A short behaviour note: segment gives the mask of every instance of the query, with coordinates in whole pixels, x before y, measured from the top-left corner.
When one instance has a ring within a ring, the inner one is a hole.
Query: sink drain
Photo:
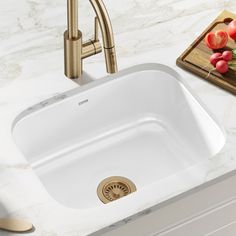
[[[97,191],[98,196],[101,201],[105,204],[123,197],[131,193],[136,191],[136,187],[134,183],[130,180],[124,177],[118,176],[114,176],[104,179],[99,185]]]

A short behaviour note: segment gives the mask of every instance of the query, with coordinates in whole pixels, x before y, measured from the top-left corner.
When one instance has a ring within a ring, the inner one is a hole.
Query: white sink
[[[176,72],[165,66],[157,64],[144,64],[127,69],[114,76],[109,76],[68,92],[56,98],[50,99],[31,108],[19,115],[15,122],[13,129],[13,135],[15,142],[35,171],[51,196],[66,207],[81,209],[85,209],[104,206],[97,196],[97,187],[102,180],[110,176],[124,176],[135,183],[137,191],[119,200],[121,204],[127,199],[146,191],[152,193],[161,181],[168,178],[174,183],[177,176],[185,171],[190,170],[187,175],[191,178],[193,167],[197,166],[219,152],[224,145],[225,139],[223,131],[186,86]],[[153,199],[155,195],[150,194],[140,200],[140,205]],[[198,176],[198,171],[193,174]]]

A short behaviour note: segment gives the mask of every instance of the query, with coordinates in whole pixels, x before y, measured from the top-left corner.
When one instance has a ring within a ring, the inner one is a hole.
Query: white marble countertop
[[[0,217],[5,216],[20,217],[28,219],[35,225],[36,231],[30,235],[39,236],[60,236],[87,235],[116,222],[122,219],[122,214],[107,219],[103,217],[96,217],[96,211],[92,211],[93,217],[87,212],[63,208],[50,197],[31,168],[18,149],[13,145],[11,132],[12,122],[19,113],[30,106],[43,100],[74,88],[83,83],[82,81],[74,82],[65,78],[63,71],[63,40],[62,35],[66,25],[66,0],[51,1],[45,0],[10,0],[0,2],[0,145]],[[107,7],[111,15],[117,48],[119,70],[136,64],[154,62],[165,64],[177,70],[214,115],[225,129],[227,137],[226,145],[218,155],[210,159],[206,164],[207,174],[200,182],[181,186],[162,200],[166,200],[201,184],[235,170],[236,166],[236,100],[234,96],[176,67],[175,60],[185,49],[224,8],[236,12],[236,2],[232,0],[201,0],[197,1],[183,0],[122,0],[118,1],[106,0]],[[100,78],[106,74],[103,54],[88,59],[84,61],[85,80]],[[80,25],[85,34],[85,38],[92,33],[93,22],[92,18],[93,12],[88,1],[80,1]],[[10,234],[1,232],[1,236]],[[132,215],[133,211],[125,214]]]

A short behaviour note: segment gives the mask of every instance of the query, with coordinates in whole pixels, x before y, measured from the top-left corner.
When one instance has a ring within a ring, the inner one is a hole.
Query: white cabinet
[[[153,235],[166,236],[190,236],[188,235],[195,236],[230,236],[230,231],[232,236],[236,236],[236,200],[229,203],[208,212],[183,223],[178,226],[163,233],[157,233]]]
[[[235,236],[236,234],[236,223],[235,221],[231,223],[219,229],[218,229],[207,235],[205,236]]]
[[[135,216],[135,220],[127,219],[122,222],[118,223],[119,227],[110,227],[114,230],[102,230],[91,235],[98,236],[102,235],[107,236],[191,236],[236,236],[236,174],[235,172],[223,177],[222,177],[186,193],[176,197],[157,206],[150,210],[144,211],[141,216]]]

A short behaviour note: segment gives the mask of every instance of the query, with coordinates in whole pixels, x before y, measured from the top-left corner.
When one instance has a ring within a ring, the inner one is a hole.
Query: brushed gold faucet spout
[[[113,73],[117,72],[117,68],[116,55],[114,41],[113,32],[111,24],[108,13],[102,0],[90,0],[91,3],[96,13],[95,22],[95,29],[94,38],[87,41],[83,43],[82,38],[82,32],[78,28],[78,0],[67,0],[67,20],[68,24],[67,29],[64,34],[64,43],[65,75],[70,78],[79,78],[82,74],[82,61],[86,58],[101,52],[102,48],[98,38],[98,25],[100,25],[101,30],[103,39],[105,59],[108,73]]]

